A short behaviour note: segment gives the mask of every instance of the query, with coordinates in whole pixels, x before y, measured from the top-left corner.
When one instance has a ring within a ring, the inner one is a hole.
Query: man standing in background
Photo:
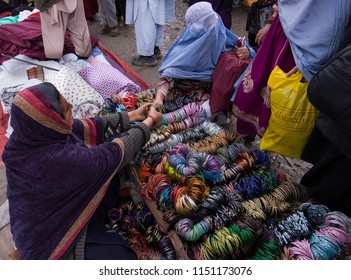
[[[63,56],[64,40],[66,30],[70,33],[70,37],[75,49],[76,56],[85,57],[89,56],[92,48],[90,34],[85,16],[83,0],[35,0],[35,7],[40,10],[42,34],[45,54],[46,58],[53,59],[59,59]]]
[[[116,10],[116,5],[115,0],[98,0],[99,10],[100,22],[103,26],[103,28],[101,32],[101,34],[108,34],[112,37],[117,37],[115,36],[119,35],[119,31],[117,27],[118,24]]]
[[[127,0],[126,5],[126,24],[134,25],[135,31],[137,51],[138,57],[132,59],[132,64],[139,66],[147,66],[152,67],[158,65],[158,60],[162,57],[160,49],[164,41],[164,30],[166,22],[172,21],[175,17],[174,4],[174,0]]]

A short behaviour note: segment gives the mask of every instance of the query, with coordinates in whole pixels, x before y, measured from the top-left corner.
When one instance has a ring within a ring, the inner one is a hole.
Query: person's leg
[[[135,28],[136,44],[138,57],[132,60],[132,64],[140,66],[155,66],[159,63],[154,55],[154,50],[156,39],[156,25],[153,19],[150,7],[148,1],[141,1],[139,7],[136,21],[134,26]]]
[[[67,26],[69,14],[61,12],[59,13],[61,14],[58,18],[58,22],[53,24],[51,22],[51,14],[47,10],[40,13],[41,21],[42,35],[44,47],[45,57],[51,59],[57,59],[61,58],[63,54],[64,42],[64,37]],[[84,20],[85,22],[85,17]]]
[[[156,37],[154,49],[154,54],[158,60],[162,58],[161,50],[159,49],[163,46],[164,38],[164,30],[165,26],[163,25],[156,25]]]
[[[87,57],[90,55],[92,48],[91,44],[91,40],[88,26],[85,17],[83,0],[77,0],[77,7],[73,13],[69,15],[68,20],[67,29],[70,33],[72,42],[75,47],[75,51],[78,56],[83,57]]]
[[[117,23],[116,7],[115,0],[98,0],[99,6],[99,12],[101,19],[101,21],[104,26],[103,31],[102,29],[102,34],[108,34],[108,33],[113,37],[118,36],[119,32],[117,28],[118,22]]]
[[[101,34],[106,34],[110,32],[110,27],[108,26],[105,14],[104,5],[104,0],[98,0],[98,5],[99,9],[98,11],[100,24],[103,25],[103,29],[101,30]]]
[[[105,12],[107,23],[111,28],[112,28],[116,27],[118,23],[117,24],[116,6],[115,1],[113,0],[105,0],[104,2]]]
[[[117,12],[117,16],[118,24],[120,25],[124,25],[125,21],[126,11],[126,0],[116,0]]]

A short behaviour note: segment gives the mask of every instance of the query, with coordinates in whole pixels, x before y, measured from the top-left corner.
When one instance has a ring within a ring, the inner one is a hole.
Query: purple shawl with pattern
[[[63,257],[74,243],[77,237],[87,223],[101,201],[108,187],[109,182],[117,170],[123,158],[123,151],[118,142],[103,143],[102,122],[98,118],[78,120],[71,127],[57,112],[57,102],[49,88],[42,84],[22,90],[14,99],[11,114],[11,124],[14,130],[5,147],[3,155],[8,183],[7,191],[12,232],[16,246],[22,259],[59,259]]]
[[[280,23],[279,16],[273,22],[262,43],[255,57],[252,62],[251,66],[246,73],[236,93],[232,109],[233,115],[237,117],[237,130],[240,135],[245,136],[252,134],[256,134],[261,138],[267,129],[271,114],[270,101],[270,89],[267,84],[270,74],[277,64],[284,72],[288,72],[296,65],[291,50],[289,42]]]

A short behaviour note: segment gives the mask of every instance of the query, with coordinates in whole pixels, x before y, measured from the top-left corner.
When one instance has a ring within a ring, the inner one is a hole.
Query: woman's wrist
[[[154,118],[150,116],[148,116],[143,122],[144,124],[150,128],[151,127],[155,126],[156,124],[156,122]]]
[[[159,123],[158,122],[154,117],[150,115],[150,116],[147,117],[150,118],[151,118],[153,125],[151,126],[155,126]]]
[[[135,111],[130,111],[129,113],[128,111],[128,116],[129,120],[131,123],[137,120],[136,119]]]

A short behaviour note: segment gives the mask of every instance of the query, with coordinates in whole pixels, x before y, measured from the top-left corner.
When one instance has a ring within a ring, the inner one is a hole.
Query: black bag
[[[330,118],[341,126],[347,132],[351,134],[351,43],[334,56],[332,60],[313,77],[310,82],[308,87],[307,94],[310,101],[319,111],[325,114]]]

